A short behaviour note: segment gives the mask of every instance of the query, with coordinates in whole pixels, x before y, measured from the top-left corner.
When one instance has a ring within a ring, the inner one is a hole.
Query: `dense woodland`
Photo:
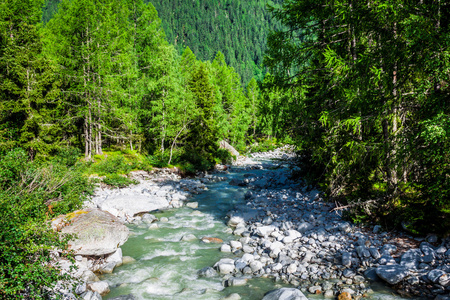
[[[144,1],[114,0],[0,0],[0,211],[0,296],[21,298],[34,294],[36,299],[53,297],[48,289],[61,275],[56,268],[47,268],[52,248],[67,243],[42,224],[52,216],[77,209],[93,189],[88,174],[116,175],[105,179],[115,182],[125,179],[117,174],[140,168],[177,165],[188,171],[205,170],[231,157],[218,148],[218,141],[225,140],[242,151],[262,138],[292,143],[298,148],[299,177],[317,186],[355,221],[378,222],[387,228],[402,227],[411,232],[448,234],[450,207],[449,30],[449,2],[441,0],[411,2],[388,0],[370,2],[289,0],[269,4],[265,11],[265,1],[197,1],[191,2],[162,1],[152,4]],[[119,151],[122,156],[112,156],[113,151]],[[139,161],[129,161],[129,157],[139,157]]]
[[[173,45],[181,54],[186,47],[190,48],[197,58],[203,61],[212,60],[219,51],[224,54],[226,63],[235,69],[241,77],[241,81],[246,85],[254,77],[261,81],[265,72],[263,65],[263,58],[267,43],[267,37],[270,31],[281,29],[281,23],[273,17],[266,8],[267,4],[278,5],[283,1],[255,0],[242,1],[228,0],[199,0],[193,1],[171,0],[150,1],[155,6],[162,21],[162,27],[165,32],[167,41]],[[56,13],[60,0],[46,0],[43,18],[45,23]]]
[[[281,104],[292,117],[284,127],[295,139],[300,151],[301,175],[320,186],[329,198],[349,209],[355,221],[374,220],[386,224],[395,224],[413,232],[447,232],[450,224],[450,94],[449,78],[450,6],[448,1],[435,0],[414,2],[402,1],[331,1],[285,0],[281,9],[271,9],[275,16],[288,28],[271,35],[268,42],[269,49],[265,61],[274,75],[278,87],[282,87],[287,98]]]

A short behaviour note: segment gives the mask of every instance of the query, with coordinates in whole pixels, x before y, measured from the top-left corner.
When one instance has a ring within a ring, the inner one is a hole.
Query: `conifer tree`
[[[44,155],[55,150],[60,140],[57,122],[58,111],[57,92],[57,83],[53,75],[55,67],[42,53],[42,46],[39,33],[39,23],[41,19],[43,1],[1,1],[0,16],[0,149],[5,150],[19,146],[24,147],[32,158],[39,152]]]
[[[211,162],[213,161],[213,155],[217,149],[217,135],[216,137],[217,128],[216,121],[214,117],[214,110],[215,102],[214,87],[211,83],[207,69],[204,63],[200,63],[198,68],[193,72],[191,77],[188,81],[188,86],[193,95],[194,102],[198,110],[198,114],[190,127],[190,130],[185,151],[189,152],[194,156],[193,159],[197,159],[201,157]]]
[[[74,134],[80,134],[78,125],[81,121],[84,127],[83,134],[86,158],[90,158],[94,152],[100,154],[105,137],[111,140],[120,141],[126,141],[130,139],[130,130],[133,126],[127,119],[126,109],[133,101],[128,90],[126,77],[133,76],[130,35],[128,31],[128,7],[124,1],[106,0],[102,1],[88,0],[81,0],[69,1],[61,1],[58,12],[48,23],[45,28],[47,52],[62,66],[61,79],[63,83],[62,88],[68,116],[72,119],[66,130]]]

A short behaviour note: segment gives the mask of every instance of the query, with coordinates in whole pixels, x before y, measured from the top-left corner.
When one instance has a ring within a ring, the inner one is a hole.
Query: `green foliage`
[[[217,52],[221,51],[227,64],[234,68],[241,77],[243,83],[247,84],[254,75],[261,76],[261,71],[259,67],[262,63],[264,53],[266,49],[266,39],[270,30],[280,29],[280,23],[272,19],[266,8],[269,2],[281,3],[281,1],[254,0],[246,1],[234,1],[200,0],[193,6],[192,2],[171,0],[169,1],[152,1],[161,16],[163,27],[167,34],[167,40],[178,48],[181,53],[188,46],[198,58],[204,61],[213,59]]]
[[[122,155],[115,155],[110,157],[108,156],[104,159],[102,160],[98,163],[93,165],[92,168],[93,171],[98,173],[101,176],[115,173],[126,174],[130,172],[133,168],[132,164],[127,163],[125,159]]]
[[[280,130],[290,132],[300,148],[299,161],[302,165],[302,175],[322,187],[328,196],[336,201],[350,204],[351,217],[356,221],[389,221],[393,226],[405,222],[416,232],[448,232],[449,206],[449,125],[450,108],[444,104],[449,85],[443,79],[449,76],[450,55],[447,47],[450,35],[447,5],[434,1],[419,4],[400,1],[379,1],[370,5],[364,2],[332,1],[317,3],[306,0],[288,0],[279,8],[271,8],[274,14],[288,29],[272,33],[268,42],[269,49],[265,61],[275,76],[269,82],[284,94],[272,95],[276,90],[270,90],[267,110],[275,131]]]
[[[60,115],[58,108],[59,102],[57,98],[58,92],[58,84],[55,77],[56,65],[42,54],[42,43],[39,33],[39,26],[43,1],[17,1],[9,0],[0,2],[0,147],[0,151],[6,151],[18,146],[24,147],[33,158],[38,153],[45,156],[56,149],[60,140],[54,136],[59,132],[57,119]]]
[[[215,155],[216,159],[216,163],[225,164],[231,164],[234,159],[235,161],[236,157],[232,155],[231,154],[228,150],[224,149],[218,149]]]
[[[267,138],[262,138],[257,141],[251,144],[248,148],[248,152],[252,153],[259,152],[263,152],[272,151],[281,146],[282,146],[282,142],[281,144],[276,138],[265,139]]]
[[[0,187],[0,210],[2,214],[0,220],[0,246],[2,250],[0,254],[0,298],[48,299],[52,298],[51,289],[58,280],[67,279],[67,275],[61,274],[57,265],[49,265],[55,262],[50,253],[56,249],[61,249],[62,255],[72,259],[71,254],[64,250],[70,237],[61,237],[50,228],[48,221],[52,214],[67,213],[80,207],[82,202],[92,191],[92,187],[77,167],[71,167],[55,162],[43,164],[28,161],[26,153],[20,149],[15,149],[0,158],[0,170],[2,179]]]
[[[112,174],[107,174],[102,180],[102,182],[108,185],[108,186],[120,188],[126,187],[132,184],[136,184],[139,182],[138,181],[130,179],[122,175],[121,175],[114,173]]]

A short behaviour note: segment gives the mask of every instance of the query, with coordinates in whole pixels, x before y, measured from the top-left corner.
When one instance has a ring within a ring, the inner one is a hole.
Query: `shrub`
[[[121,156],[112,156],[108,157],[104,160],[100,161],[98,164],[94,164],[93,166],[93,170],[102,176],[104,175],[116,173],[126,174],[132,170],[133,168],[132,164],[128,164],[125,160],[124,157],[120,155]]]
[[[132,184],[136,184],[139,183],[135,180],[130,179],[126,177],[116,174],[109,174],[103,179],[103,183],[104,183],[110,186],[115,187],[122,188],[128,186]]]
[[[0,212],[0,299],[16,298],[35,299],[45,299],[52,298],[51,291],[57,281],[67,279],[67,275],[62,274],[52,258],[51,251],[55,249],[67,249],[67,244],[69,237],[62,238],[50,228],[48,221],[52,214],[63,213],[79,208],[84,198],[92,191],[92,187],[76,166],[69,168],[56,160],[46,164],[42,164],[28,161],[25,152],[20,149],[14,149],[0,159]],[[71,253],[63,251],[63,255],[71,259]]]

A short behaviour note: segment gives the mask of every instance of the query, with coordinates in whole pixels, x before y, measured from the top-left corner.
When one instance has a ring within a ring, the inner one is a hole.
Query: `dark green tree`
[[[214,163],[213,156],[217,150],[217,127],[216,120],[214,116],[215,98],[214,92],[215,88],[211,83],[207,69],[204,63],[200,63],[197,69],[193,72],[191,77],[188,81],[188,86],[193,96],[194,102],[198,110],[198,114],[190,127],[189,135],[187,140],[185,150],[193,162],[198,163],[201,159],[205,159],[211,163]]]
[[[54,151],[61,139],[58,135],[59,131],[57,119],[59,115],[59,103],[57,99],[58,91],[58,83],[55,78],[56,66],[42,54],[42,46],[39,33],[39,25],[41,18],[43,1],[2,1],[0,15],[0,149],[4,151],[19,146],[24,147],[32,158],[39,152],[44,155]]]

